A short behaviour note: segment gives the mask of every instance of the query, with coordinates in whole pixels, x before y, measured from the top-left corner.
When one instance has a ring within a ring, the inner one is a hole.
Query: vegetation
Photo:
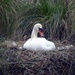
[[[23,50],[25,51],[19,50],[15,49],[17,48],[12,48],[5,50],[2,46],[0,49],[0,74],[3,75],[55,75],[53,74],[58,75],[75,75],[75,49],[71,49],[65,50],[67,49],[60,51],[61,50],[57,51],[58,50],[52,51],[45,51],[41,52],[37,51],[39,52],[34,52],[33,50],[33,52],[29,50]],[[3,74],[1,72],[2,70]]]
[[[75,34],[75,0],[0,0],[0,44],[5,38],[9,38],[15,39],[15,37],[20,38],[19,40],[25,36],[26,34],[28,39],[29,38],[31,33],[32,28],[34,24],[39,22],[43,25],[44,29],[44,32],[46,36],[46,38],[49,38],[57,40],[57,39],[62,40],[68,37],[68,36],[71,36],[70,41],[71,39],[72,44],[75,45],[74,41]],[[26,72],[24,73],[27,75],[33,74],[42,75],[47,73],[47,75],[51,74],[52,75],[56,74],[57,75],[75,75],[75,55],[75,48],[70,49],[61,51],[44,52],[39,54],[39,52],[35,53],[28,50],[19,50],[16,48],[7,48],[4,41],[4,45],[1,45],[0,48],[0,72],[3,71],[4,75],[15,75],[11,73],[17,73],[15,74],[18,75],[17,71],[19,70],[19,67],[24,67],[22,70]],[[12,62],[16,63],[14,65]],[[12,67],[13,69],[9,68]],[[73,37],[72,35],[74,33]],[[67,48],[69,47],[67,46],[66,46]],[[17,64],[18,62],[18,65],[15,65]],[[9,41],[8,43],[10,44]],[[14,68],[17,67],[16,69]],[[61,47],[63,47],[62,45]],[[10,70],[11,72],[10,74]],[[60,36],[62,37],[59,37]],[[21,45],[21,42],[20,43]],[[44,64],[41,64],[42,63]],[[20,74],[20,71],[19,72]]]
[[[0,0],[0,15],[1,13],[0,20],[0,34],[3,36],[7,37],[11,37],[15,35],[16,33],[16,36],[20,36],[24,37],[22,36],[28,33],[27,32],[31,33],[31,30],[33,26],[31,26],[38,22],[42,23],[44,26],[45,31],[43,32],[46,34],[47,38],[52,37],[54,36],[54,38],[57,31],[58,26],[61,26],[61,22],[63,22],[65,26],[66,29],[67,27],[67,30],[65,36],[67,35],[67,36],[69,35],[74,32],[75,26],[74,27],[75,22],[74,19],[75,21],[74,12],[75,14],[75,9],[74,0],[70,1],[72,0],[56,0],[58,1],[52,0],[37,0],[32,3],[28,3],[26,0],[26,2],[23,0],[22,1],[18,0]],[[67,11],[69,14],[69,16],[67,16]],[[70,34],[68,34],[69,32]]]
[[[12,35],[13,29],[13,24],[15,24],[15,14],[14,16],[15,12],[15,11],[11,3],[11,0],[1,0],[0,3],[0,15],[1,13],[0,18],[0,22],[1,20],[0,25],[0,34],[2,34],[6,36],[10,35],[11,33]]]
[[[38,3],[34,5],[30,5],[30,7],[26,10],[25,10],[23,15],[24,15],[21,21],[22,21],[19,27],[22,29],[23,27],[23,33],[26,33],[26,31],[30,33],[31,31],[32,25],[33,25],[38,22],[42,23],[44,26],[45,30],[47,33],[46,32],[47,35],[45,36],[51,37],[49,36],[53,36],[56,31],[56,27],[57,28],[60,21],[65,15],[66,11],[65,8],[64,1],[59,1],[61,0],[56,1],[46,0],[39,0],[39,3]]]
[[[72,20],[72,33],[74,33],[75,31],[75,15],[74,17],[75,13],[75,7],[74,3],[75,1],[74,0],[70,1],[72,0],[69,0],[69,4],[68,8],[70,9],[68,9],[70,17],[70,20]]]
[[[21,14],[21,9],[22,11],[25,5],[24,6],[23,2],[16,0],[0,0],[0,15],[1,13],[0,18],[0,34],[3,36],[8,37],[12,37],[15,30],[16,30],[16,26],[17,28],[19,21],[18,23],[20,12]],[[23,3],[23,7],[22,5]],[[21,5],[20,6],[20,4],[21,4]]]

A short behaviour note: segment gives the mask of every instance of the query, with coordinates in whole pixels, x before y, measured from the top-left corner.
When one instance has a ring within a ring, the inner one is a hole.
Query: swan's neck
[[[31,38],[37,38],[37,36],[38,32],[33,29],[32,33],[31,34]]]

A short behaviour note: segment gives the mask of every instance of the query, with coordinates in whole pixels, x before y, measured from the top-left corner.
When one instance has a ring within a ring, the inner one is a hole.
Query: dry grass
[[[6,61],[9,62],[3,65],[7,66],[5,65],[8,64],[8,66],[12,65],[13,64],[17,64],[20,68],[24,68],[25,69],[24,71],[25,75],[73,75],[75,74],[74,70],[75,72],[75,48],[71,48],[67,50],[62,50],[48,51],[38,51],[36,52],[28,50],[19,50],[15,48],[10,48],[10,49],[8,48],[5,52],[5,54],[8,60]],[[5,68],[9,69],[9,67],[7,67]],[[16,69],[17,72],[19,69]],[[9,74],[9,70],[7,71],[8,73]],[[14,71],[15,70],[11,71],[13,73]],[[17,73],[18,75],[20,74],[18,73]],[[11,75],[11,72],[10,74]]]

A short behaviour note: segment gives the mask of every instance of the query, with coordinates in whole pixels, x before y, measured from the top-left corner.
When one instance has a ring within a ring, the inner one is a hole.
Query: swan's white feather
[[[42,28],[42,25],[40,23],[36,23],[38,24],[35,24],[32,31],[31,38],[26,41],[23,46],[23,48],[27,49],[28,50],[32,50],[36,51],[41,50],[46,50],[44,51],[48,50],[47,51],[51,50],[55,50],[56,48],[54,43],[45,39],[46,38],[38,37],[37,38],[38,31],[39,33],[39,28]]]
[[[33,51],[42,50],[55,50],[55,48],[56,48],[54,43],[46,40],[45,38],[36,38],[32,39],[28,39],[24,45],[23,48],[30,50],[35,50]]]

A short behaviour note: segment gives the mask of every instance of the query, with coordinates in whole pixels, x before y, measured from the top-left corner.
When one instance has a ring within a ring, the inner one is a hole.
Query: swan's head
[[[35,31],[41,35],[42,37],[43,35],[43,28],[41,24],[40,23],[36,23],[38,24],[35,24],[33,28],[34,30]]]
[[[40,23],[36,23],[38,24],[35,24],[33,28],[35,31],[39,31],[39,28],[42,29],[42,25]]]
[[[39,32],[40,36],[44,36],[43,33],[43,28],[41,24],[40,23],[36,23],[38,24],[35,24],[32,31],[31,38],[33,38],[37,37],[37,36]]]

